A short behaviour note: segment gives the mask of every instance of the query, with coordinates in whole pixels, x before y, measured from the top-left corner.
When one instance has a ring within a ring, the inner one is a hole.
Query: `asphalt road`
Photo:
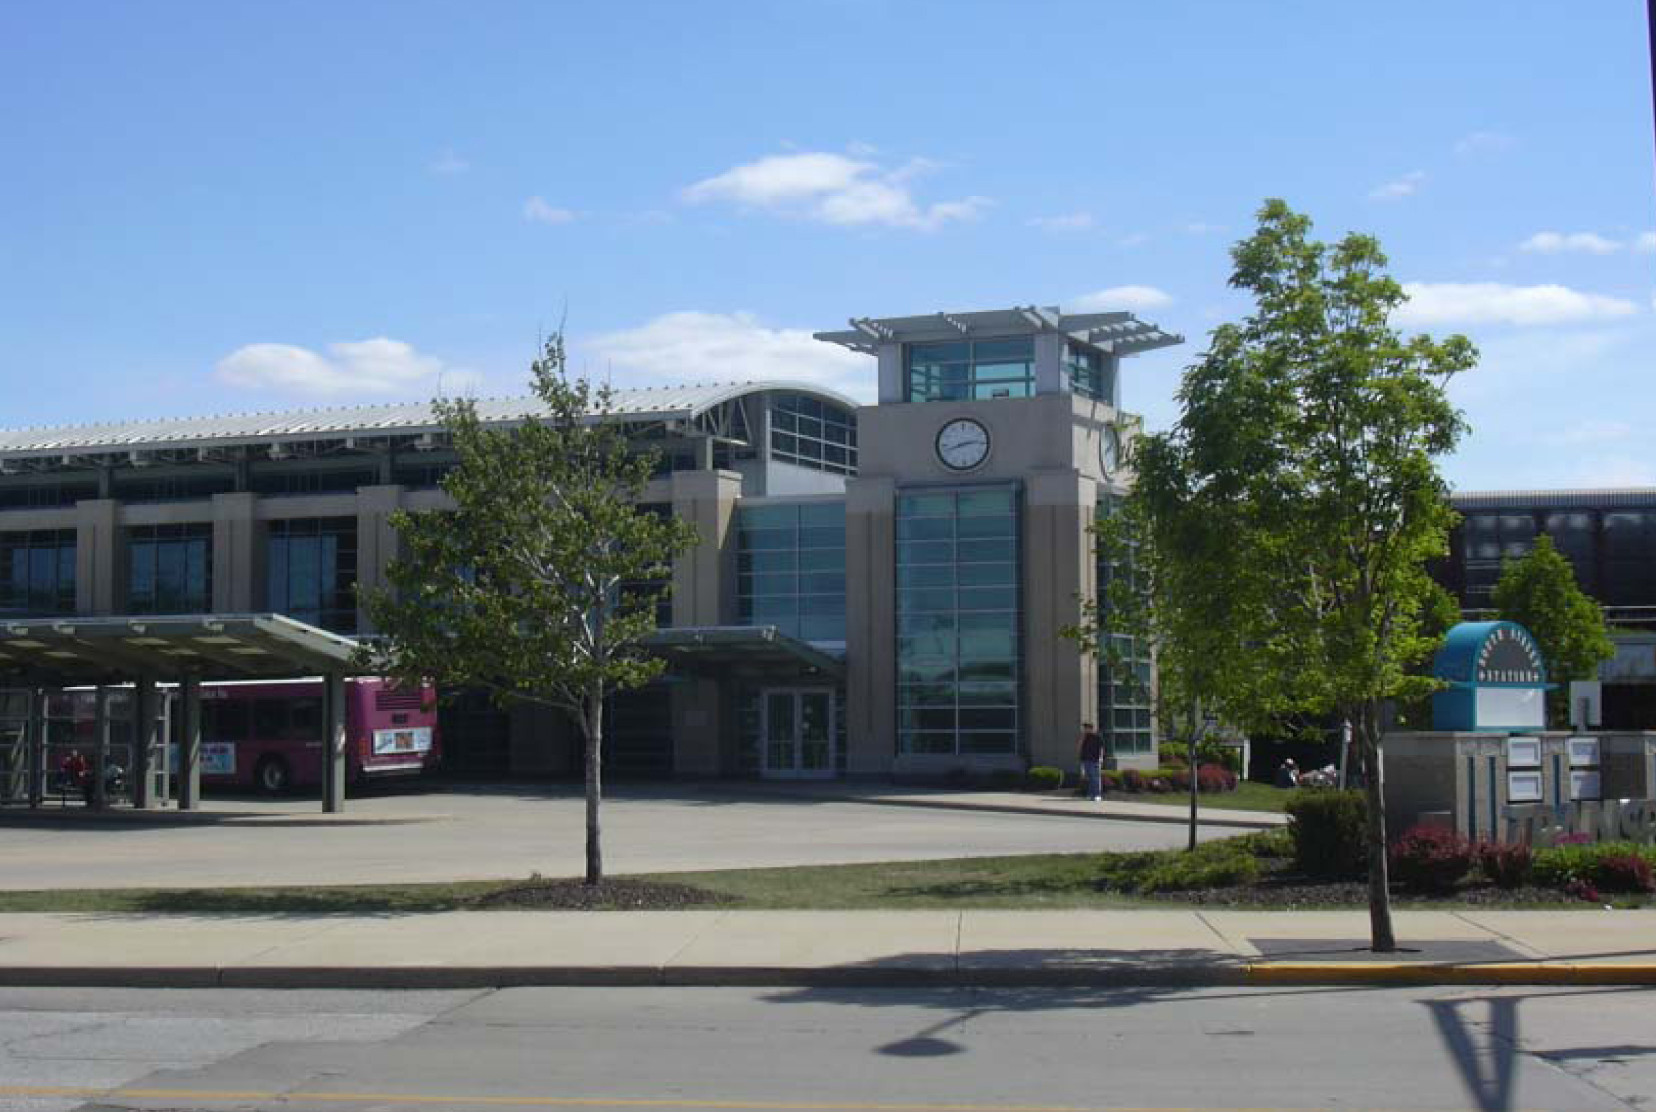
[[[1656,997],[1651,990],[1347,990],[892,991],[687,989],[521,989],[462,993],[0,990],[0,1108],[30,1112],[78,1109],[414,1109],[549,1108],[731,1112],[1070,1112],[1085,1109],[1628,1109],[1656,1104]]]
[[[386,883],[579,875],[583,868],[584,802],[576,789],[521,786],[375,795],[351,800],[343,820],[313,812],[314,804],[299,799],[270,803],[210,801],[208,821],[185,822],[173,814],[157,820],[77,821],[72,811],[62,824],[0,813],[0,889]],[[1151,849],[1185,845],[1185,829],[1177,823],[1121,822],[1057,815],[1027,815],[888,806],[771,794],[723,794],[688,788],[622,786],[604,805],[606,869],[613,874],[1106,850]],[[1235,834],[1235,830],[1214,829],[1205,836]]]

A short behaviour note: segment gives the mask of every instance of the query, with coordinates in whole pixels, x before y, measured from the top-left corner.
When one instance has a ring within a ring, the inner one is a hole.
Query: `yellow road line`
[[[779,1101],[570,1097],[437,1095],[433,1094],[335,1093],[192,1090],[188,1089],[37,1087],[0,1085],[0,1096],[143,1100],[189,1100],[208,1103],[271,1102],[310,1104],[390,1103],[511,1107],[572,1107],[677,1108],[741,1110],[781,1110],[785,1112],[1297,1112],[1280,1105],[1266,1107],[1128,1106],[998,1105],[963,1103],[797,1102]],[[1386,1112],[1390,1109],[1353,1109],[1348,1112]]]

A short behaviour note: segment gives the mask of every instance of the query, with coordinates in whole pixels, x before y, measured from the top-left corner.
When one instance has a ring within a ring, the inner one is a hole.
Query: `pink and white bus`
[[[324,724],[322,679],[206,683],[201,686],[202,726],[201,770],[203,785],[251,787],[268,794],[321,783]],[[347,778],[352,783],[419,774],[441,761],[435,694],[432,688],[402,689],[380,678],[360,678],[345,682]]]

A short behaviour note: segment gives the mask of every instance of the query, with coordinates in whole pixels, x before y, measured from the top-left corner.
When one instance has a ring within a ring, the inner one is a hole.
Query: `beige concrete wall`
[[[122,565],[121,524],[120,503],[113,500],[100,499],[78,502],[75,512],[75,526],[77,533],[77,613],[101,616],[115,614],[124,601],[120,572]]]
[[[847,772],[851,775],[880,775],[892,770],[895,757],[895,703],[894,542],[895,482],[888,477],[857,477],[847,484],[846,571],[848,584],[847,611],[847,677],[846,722]]]
[[[357,585],[359,594],[385,586],[385,566],[398,555],[398,536],[390,521],[390,516],[400,508],[403,488],[397,484],[358,488],[356,500],[357,537]],[[372,632],[372,623],[359,603],[358,610],[358,631],[365,633]]]
[[[213,533],[213,607],[216,612],[247,613],[264,609],[266,594],[264,552],[265,527],[257,519],[258,495],[244,492],[213,495],[211,506]]]
[[[1080,624],[1082,599],[1091,595],[1095,578],[1089,527],[1094,515],[1095,482],[1070,470],[1033,473],[1025,479],[1023,538],[1024,732],[1030,763],[1067,768],[1074,765],[1076,741],[1082,721],[1097,721],[1096,663],[1075,641],[1062,636],[1062,629]]]
[[[675,516],[694,524],[700,539],[698,545],[676,562],[672,579],[673,622],[677,626],[713,626],[733,623],[736,611],[736,554],[732,531],[736,504],[742,490],[740,474],[730,471],[675,472],[671,478],[671,503]]]

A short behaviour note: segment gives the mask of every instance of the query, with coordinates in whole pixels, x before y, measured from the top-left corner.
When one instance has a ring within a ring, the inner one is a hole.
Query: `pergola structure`
[[[87,686],[96,689],[90,806],[107,805],[105,776],[113,729],[109,708],[110,688],[132,684],[136,693],[132,780],[136,807],[155,807],[153,763],[159,753],[164,762],[167,739],[163,736],[159,684],[177,683],[181,696],[182,722],[178,768],[178,807],[187,811],[200,805],[202,681],[278,679],[317,675],[324,677],[323,810],[336,813],[344,807],[346,768],[346,711],[343,680],[357,671],[358,642],[278,614],[79,617],[0,619],[0,685],[30,690],[26,745],[29,758],[29,801],[35,807],[43,801],[46,772],[46,691]]]

